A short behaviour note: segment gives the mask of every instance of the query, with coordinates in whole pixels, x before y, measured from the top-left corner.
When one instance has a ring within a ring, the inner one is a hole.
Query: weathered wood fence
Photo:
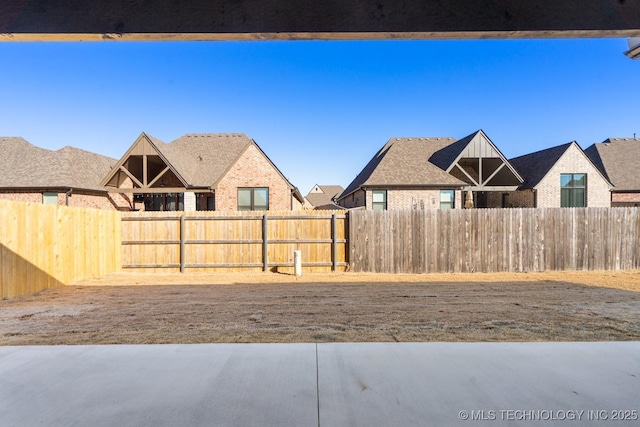
[[[461,272],[512,272],[556,270],[623,270],[640,268],[640,208],[574,208],[445,210],[298,212],[238,212],[126,213],[15,202],[0,200],[0,298],[12,297],[107,274],[125,268],[143,272],[200,271],[292,270],[294,250],[301,250],[305,271],[345,271],[399,273]]]
[[[347,266],[347,220],[344,211],[329,212],[312,211],[306,212],[159,212],[122,213],[123,268],[149,272],[160,271],[211,271],[214,267],[218,271],[274,270],[284,271],[293,270],[293,250],[301,250],[302,264],[306,271],[344,271]]]
[[[33,293],[49,288],[68,284],[88,278],[97,277],[120,270],[121,246],[120,213],[113,211],[65,207],[0,200],[0,299]]]
[[[540,208],[534,209],[417,210],[407,211],[353,211],[349,213],[349,241],[351,270],[359,272],[412,273],[451,272],[514,272],[556,270],[619,270],[640,268],[640,210],[636,208]]]

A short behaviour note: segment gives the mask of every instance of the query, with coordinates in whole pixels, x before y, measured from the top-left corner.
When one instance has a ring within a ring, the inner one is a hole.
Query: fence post
[[[337,220],[335,212],[332,216],[332,271],[335,272],[337,271]]]
[[[184,274],[185,266],[185,216],[181,214],[180,219],[180,272]]]
[[[268,243],[267,234],[268,230],[267,223],[268,219],[266,214],[264,215],[263,216],[263,225],[262,223],[263,229],[263,271],[266,272],[268,271]]]

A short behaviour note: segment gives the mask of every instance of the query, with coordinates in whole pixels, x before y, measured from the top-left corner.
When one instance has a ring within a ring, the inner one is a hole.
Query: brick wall
[[[561,207],[560,184],[560,175],[563,173],[587,173],[587,207],[609,207],[611,198],[609,187],[605,179],[598,173],[596,169],[583,153],[575,145],[571,145],[556,164],[552,168],[541,182],[536,186],[537,192],[537,207]]]
[[[98,194],[82,193],[74,192],[69,199],[69,206],[78,207],[83,207],[110,210],[116,210],[129,211],[133,207],[132,196],[119,193],[109,193],[107,196]],[[58,193],[58,205],[65,205],[65,193]]]
[[[509,193],[509,199],[510,207],[519,208],[531,208],[535,207],[535,192],[531,189],[526,189],[522,190],[516,191]]]
[[[362,190],[357,190],[355,192],[341,200],[340,200],[339,204],[344,207],[348,209],[359,207],[364,207],[366,200],[365,192]]]
[[[131,197],[125,194],[111,193],[108,195],[85,192],[81,192],[76,189],[69,198],[69,207],[75,207],[94,208],[108,210],[125,210],[127,211],[131,209]],[[42,203],[42,192],[0,192],[0,199],[18,201],[37,203]],[[64,192],[58,192],[58,205],[63,206],[66,204],[66,197]]]
[[[612,195],[612,207],[633,206],[640,206],[640,193],[618,193],[614,192]]]
[[[0,199],[8,200],[13,201],[17,201],[37,203],[42,203],[42,193],[24,192],[0,192]]]
[[[292,201],[291,210],[297,211],[305,209],[305,208],[304,204],[297,199],[293,197]]]
[[[503,208],[503,194],[508,194],[507,208],[530,208],[534,207],[534,194],[533,190],[528,189],[509,192],[488,192],[488,201],[487,203],[489,208]]]
[[[387,210],[402,209],[440,209],[440,189],[410,189],[394,187],[387,187]],[[366,190],[366,203],[367,209],[372,209],[373,203],[373,190]],[[455,199],[454,203],[456,209],[462,208],[461,191],[456,190],[454,193]]]
[[[492,191],[491,192],[487,192],[487,208],[502,208],[503,206],[502,197],[504,193],[505,192]]]
[[[269,210],[291,210],[291,203],[292,193],[288,184],[260,151],[257,147],[251,144],[218,184],[215,193],[216,211],[237,211],[237,188],[242,187],[269,187]]]

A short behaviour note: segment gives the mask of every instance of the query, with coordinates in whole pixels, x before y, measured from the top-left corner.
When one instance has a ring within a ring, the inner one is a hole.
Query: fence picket
[[[223,271],[258,271],[276,268],[282,271],[293,270],[293,250],[301,250],[303,266],[307,271],[330,271],[334,268],[333,252],[336,256],[335,267],[339,272],[347,268],[347,224],[344,211],[280,212],[162,212],[158,213],[142,212],[132,212],[122,213],[122,237],[123,243],[122,258],[123,268],[143,272],[148,271],[179,272],[181,263],[181,253],[185,270],[190,272]],[[180,215],[185,217],[185,247],[180,251]],[[335,214],[335,242],[334,244],[332,227]],[[263,246],[263,233],[267,236],[267,247]]]
[[[539,208],[535,209],[456,210],[358,211],[349,211],[351,267],[353,271],[390,273],[412,273],[500,271],[512,272],[556,270],[616,270],[640,267],[640,208]]]
[[[0,200],[0,299],[9,298],[41,291],[45,289],[68,284],[81,280],[99,276],[120,270],[119,255],[121,248],[120,230],[117,226],[120,220],[120,213],[115,211],[106,211]]]

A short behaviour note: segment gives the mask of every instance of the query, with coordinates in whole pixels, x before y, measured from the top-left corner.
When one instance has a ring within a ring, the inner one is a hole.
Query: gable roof
[[[466,137],[451,143],[445,146],[439,150],[433,153],[429,160],[437,166],[446,171],[455,163],[461,153],[475,136],[478,132],[474,132]]]
[[[575,140],[571,142],[554,147],[514,158],[510,160],[511,164],[519,170],[525,178],[525,182],[519,187],[520,189],[529,188],[533,188],[539,184],[563,155],[574,145],[584,156],[586,160],[591,163],[597,173],[601,175],[604,180],[610,185],[610,181],[606,177],[586,154]]]
[[[333,199],[341,194],[344,190],[343,186],[337,185],[315,185],[314,188],[317,187],[322,191],[320,192],[309,192],[306,197],[309,203],[315,207],[319,207],[327,205],[336,205],[333,203]]]
[[[486,134],[482,129],[481,129],[447,146],[432,155],[430,161],[444,170],[449,172],[461,158],[468,157],[497,158],[501,160],[509,171],[511,172],[518,182],[522,182],[523,179],[502,153]]]
[[[218,182],[226,172],[249,146],[256,143],[244,134],[186,134],[168,144],[163,144],[161,149],[171,163],[191,186],[210,186]]]
[[[456,178],[429,161],[430,157],[437,151],[453,143],[454,138],[391,138],[374,156],[338,198],[343,198],[363,186],[434,186],[461,187],[467,184]]]
[[[101,185],[102,178],[117,161],[109,157],[68,146],[56,151],[48,150],[34,146],[22,138],[16,137],[0,138],[0,150],[3,154],[0,158],[0,187],[5,188],[68,188],[83,189],[95,191],[105,191]]]
[[[520,173],[523,177],[524,181],[520,188],[534,188],[547,174],[567,150],[574,142],[564,144],[510,159],[509,161]]]
[[[143,132],[118,162],[113,171],[103,178],[102,183],[106,185],[117,171],[120,166],[124,164],[137,145],[142,142],[149,144],[183,183],[186,188],[193,187],[214,187],[218,182],[250,146],[255,146],[258,150],[281,176],[293,191],[295,197],[302,203],[304,199],[298,189],[285,177],[254,140],[241,133],[213,134],[186,134],[168,144],[150,135]]]
[[[610,138],[600,143],[593,144],[584,151],[591,160],[609,180],[615,187],[611,191],[640,191],[640,171],[638,171],[638,165],[640,162],[640,138]]]

